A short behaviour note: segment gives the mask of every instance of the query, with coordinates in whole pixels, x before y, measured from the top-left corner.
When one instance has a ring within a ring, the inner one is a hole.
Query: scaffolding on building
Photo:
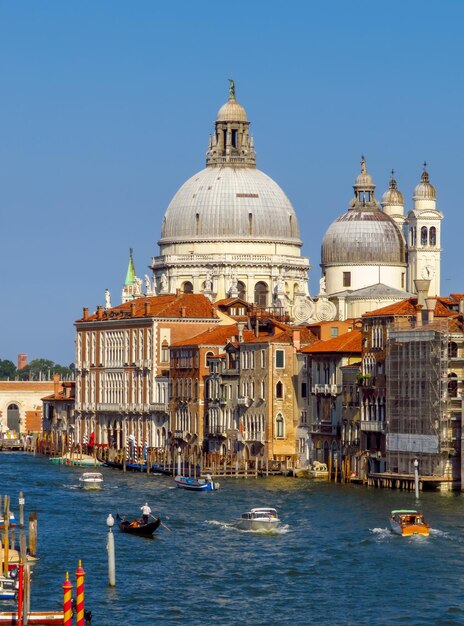
[[[448,405],[448,360],[449,328],[448,319],[435,319],[429,322],[421,322],[406,320],[395,322],[391,327],[388,338],[386,366],[387,384],[386,456],[388,472],[402,474],[412,474],[414,470],[413,461],[418,460],[421,475],[445,477],[449,469],[448,459],[452,452]]]

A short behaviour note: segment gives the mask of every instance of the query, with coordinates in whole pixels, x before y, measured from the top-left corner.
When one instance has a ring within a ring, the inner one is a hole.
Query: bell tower
[[[421,181],[415,188],[413,197],[414,207],[407,216],[408,272],[408,291],[415,293],[415,280],[430,280],[429,296],[440,295],[441,249],[441,222],[444,214],[436,209],[436,189],[430,182],[429,175],[424,162],[424,168],[421,177]]]

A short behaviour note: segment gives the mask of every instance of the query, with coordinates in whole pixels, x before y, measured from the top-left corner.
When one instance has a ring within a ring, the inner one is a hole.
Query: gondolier
[[[151,514],[151,508],[149,507],[147,501],[145,504],[140,507],[142,512],[142,519],[144,524],[147,524],[148,522],[149,515]]]

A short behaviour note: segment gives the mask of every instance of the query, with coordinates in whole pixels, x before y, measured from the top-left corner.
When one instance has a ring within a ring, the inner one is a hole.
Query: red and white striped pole
[[[82,566],[82,562],[83,561],[79,560],[78,565],[76,572],[76,626],[84,626],[84,584],[85,572]]]
[[[64,617],[63,622],[63,626],[72,626],[72,619],[73,615],[72,608],[72,584],[69,579],[69,574],[67,571],[65,580],[63,584],[63,613]]]
[[[21,558],[18,565],[18,581],[17,604],[17,626],[23,626],[23,611],[24,589],[24,565]]]

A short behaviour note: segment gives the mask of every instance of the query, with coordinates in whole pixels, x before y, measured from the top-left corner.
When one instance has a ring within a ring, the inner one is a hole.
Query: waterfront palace
[[[219,110],[206,154],[206,167],[187,180],[174,195],[162,220],[158,254],[150,260],[151,275],[137,277],[131,251],[121,304],[114,306],[107,291],[104,304],[91,313],[86,307],[76,323],[75,412],[61,413],[59,389],[44,401],[44,429],[71,448],[92,442],[100,453],[143,459],[149,450],[161,454],[179,449],[189,456],[212,454],[218,463],[245,464],[249,467],[308,468],[315,461],[324,462],[338,477],[394,486],[413,473],[413,459],[419,460],[423,485],[446,489],[461,486],[462,383],[464,371],[464,294],[440,295],[441,211],[437,209],[436,191],[424,166],[408,211],[394,176],[379,203],[375,196],[375,186],[363,156],[346,211],[329,225],[322,242],[319,293],[311,295],[308,288],[309,260],[301,255],[302,244],[297,214],[283,190],[258,168],[254,141],[245,109],[238,103],[232,80],[228,100]]]

